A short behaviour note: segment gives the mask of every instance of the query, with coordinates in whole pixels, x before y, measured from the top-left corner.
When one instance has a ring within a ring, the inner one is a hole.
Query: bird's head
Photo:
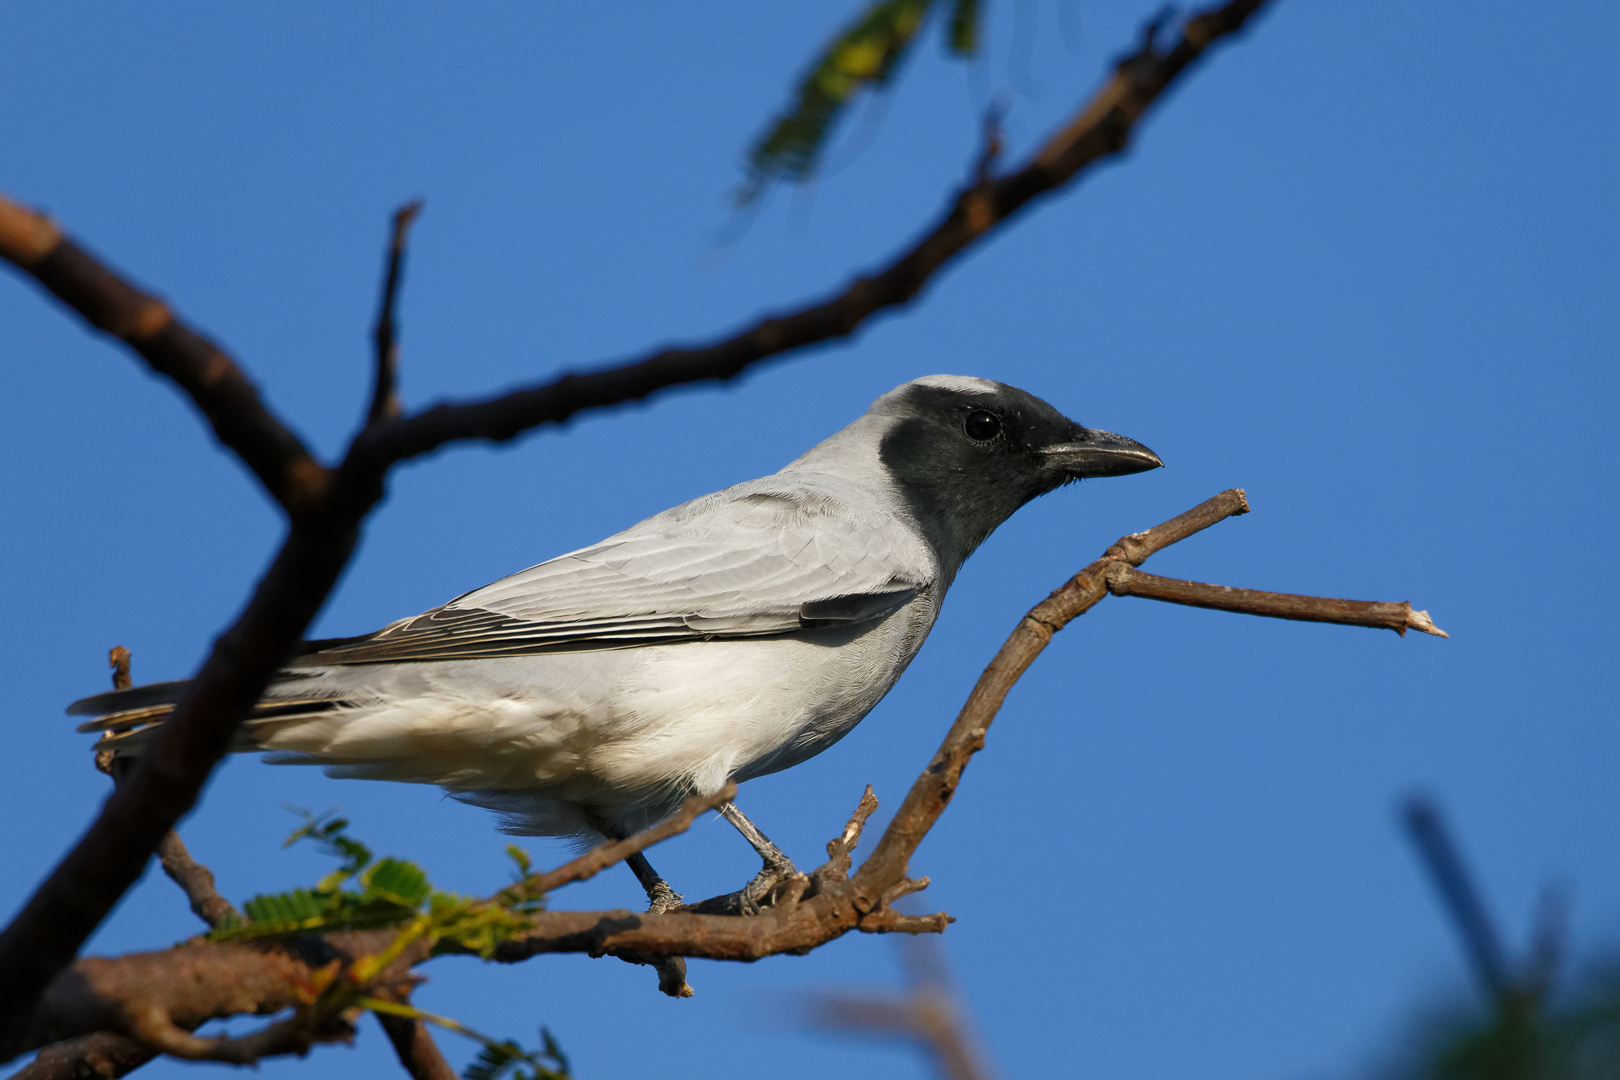
[[[906,383],[875,401],[866,417],[882,421],[877,451],[883,467],[904,496],[914,517],[955,568],[997,527],[1028,501],[1070,482],[1088,478],[1121,476],[1161,467],[1164,463],[1151,450],[1132,439],[1077,424],[1046,402],[1013,386],[977,378],[936,375]]]

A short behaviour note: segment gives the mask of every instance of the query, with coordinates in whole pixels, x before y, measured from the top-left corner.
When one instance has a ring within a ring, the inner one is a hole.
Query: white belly
[[[580,831],[582,818],[556,804],[574,804],[617,819],[638,808],[637,817],[655,816],[687,793],[715,791],[730,779],[746,779],[790,766],[821,751],[852,729],[892,686],[924,640],[937,610],[931,596],[922,595],[884,620],[858,628],[809,631],[787,637],[715,641],[482,660],[330,668],[277,688],[276,694],[303,695],[314,686],[364,704],[290,726],[264,725],[251,733],[263,748],[302,762],[326,764],[337,775],[434,783],[517,817],[523,832],[564,833]]]

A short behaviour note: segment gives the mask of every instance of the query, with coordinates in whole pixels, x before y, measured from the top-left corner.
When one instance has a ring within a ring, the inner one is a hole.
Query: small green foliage
[[[1620,1075],[1620,966],[1599,966],[1571,992],[1547,1002],[1540,994],[1516,993],[1485,1008],[1453,1006],[1420,1022],[1396,1065],[1379,1071],[1386,1080],[1611,1080]]]
[[[411,927],[411,936],[427,936],[436,952],[467,950],[488,958],[501,943],[529,928],[528,913],[539,909],[539,898],[522,895],[508,902],[497,903],[434,890],[420,865],[390,856],[375,861],[370,848],[347,835],[348,820],[328,815],[318,817],[299,810],[306,821],[286,842],[313,841],[341,862],[338,869],[325,876],[313,887],[254,897],[242,906],[242,916],[216,928],[210,937],[221,942],[317,932]],[[522,871],[529,869],[528,855],[508,849]]]
[[[960,57],[970,57],[977,52],[977,46],[980,11],[978,0],[955,0],[952,10],[949,29],[949,45],[951,52]]]
[[[885,85],[913,44],[936,0],[875,0],[819,55],[798,85],[791,108],[773,122],[748,153],[746,181],[738,195],[739,204],[750,204],[777,178],[802,183],[814,173],[832,128],[859,91]],[[947,36],[949,52],[965,58],[976,53],[981,12],[979,0],[951,0]]]
[[[570,1080],[569,1062],[549,1030],[542,1027],[540,1032],[544,1047],[538,1051],[527,1051],[513,1041],[485,1041],[482,1049],[477,1057],[463,1072],[463,1080],[502,1080],[510,1074],[513,1080]]]

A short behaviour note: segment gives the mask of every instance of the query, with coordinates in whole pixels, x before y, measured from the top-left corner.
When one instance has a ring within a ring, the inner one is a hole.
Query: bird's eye
[[[977,441],[987,441],[999,434],[1001,430],[1001,421],[993,414],[984,410],[973,410],[967,417],[965,423],[966,434],[971,438]]]

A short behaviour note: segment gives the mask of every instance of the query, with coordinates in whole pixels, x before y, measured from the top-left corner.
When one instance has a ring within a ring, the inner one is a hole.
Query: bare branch
[[[1259,591],[1160,577],[1138,571],[1126,563],[1110,566],[1106,579],[1109,592],[1118,596],[1135,596],[1198,607],[1291,620],[1313,621],[1389,629],[1403,636],[1408,628],[1444,638],[1450,637],[1430,620],[1427,611],[1416,611],[1406,602],[1368,602]]]
[[[178,322],[163,304],[133,287],[70,241],[46,218],[0,197],[0,254],[45,286],[93,325],[118,337],[185,390],[209,419],[219,439],[237,453],[288,511],[292,530],[246,608],[221,638],[128,781],[116,790],[94,823],[0,937],[0,1013],[3,1042],[139,875],[166,833],[193,807],[209,774],[229,748],[240,724],[304,634],[354,551],[362,522],[380,499],[388,466],[463,439],[503,440],[584,411],[641,399],[672,385],[732,378],[762,360],[851,334],[873,314],[909,303],[943,266],[1036,200],[1070,183],[1085,168],[1119,153],[1148,107],[1217,40],[1238,31],[1266,0],[1233,0],[1188,20],[1178,40],[1161,53],[1150,35],[1141,52],[1124,60],[1088,105],[1020,170],[963,190],[932,231],[879,272],[808,308],[765,320],[721,342],[692,349],[670,349],[619,367],[576,375],[486,401],[437,407],[361,431],[334,477],[268,409],[244,375],[220,350]],[[841,928],[900,929],[902,917],[879,907],[883,889],[906,876],[862,869],[859,915],[840,917]],[[884,886],[867,897],[864,883],[881,879]],[[686,955],[684,948],[664,947],[665,955]],[[701,919],[705,916],[667,915],[662,919]],[[766,946],[750,940],[742,953]]]
[[[1057,632],[1106,596],[1106,572],[1111,565],[1121,562],[1137,566],[1152,554],[1226,518],[1248,512],[1248,503],[1241,489],[1231,489],[1154,528],[1122,538],[1103,555],[1026,614],[980,678],[932,762],[915,783],[871,855],[856,874],[854,881],[873,885],[905,878],[909,858],[950,800],[972,755],[983,747],[985,736],[1007,693]]]
[[[379,313],[374,333],[375,365],[373,396],[368,412],[367,426],[372,426],[398,418],[401,409],[397,393],[398,350],[394,314],[398,290],[402,279],[406,242],[410,227],[421,212],[423,204],[418,198],[395,211]]]

